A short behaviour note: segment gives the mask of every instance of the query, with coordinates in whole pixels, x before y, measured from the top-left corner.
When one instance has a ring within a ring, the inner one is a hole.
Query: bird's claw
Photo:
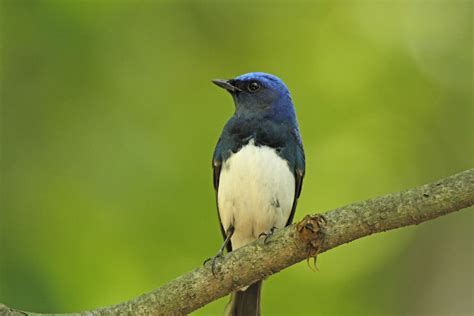
[[[268,241],[268,238],[272,236],[277,228],[276,227],[272,227],[268,233],[267,232],[263,232],[259,235],[259,239],[263,237],[264,239],[263,238],[263,243],[266,245]]]
[[[218,257],[219,256],[215,256],[212,260],[211,267],[211,271],[214,277],[216,276],[216,270],[215,272],[216,264],[216,260]]]
[[[214,277],[216,276],[215,270],[217,258],[222,257],[224,252],[226,248],[229,244],[231,238],[234,232],[234,226],[230,225],[232,226],[229,226],[227,230],[226,230],[224,243],[221,247],[218,252],[213,258],[207,259],[204,263],[204,264],[211,260],[211,270]]]
[[[215,256],[211,258],[207,258],[204,262],[203,265],[206,265],[210,260],[211,262],[211,271],[214,277],[215,275],[216,277],[216,267],[217,259],[222,257],[223,255],[223,253],[222,252],[218,252]]]

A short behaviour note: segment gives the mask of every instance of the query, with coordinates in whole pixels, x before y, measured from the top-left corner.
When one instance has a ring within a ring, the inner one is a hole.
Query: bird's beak
[[[218,86],[225,89],[230,92],[233,92],[242,91],[241,89],[235,86],[231,83],[231,80],[217,79],[215,79],[211,81]]]

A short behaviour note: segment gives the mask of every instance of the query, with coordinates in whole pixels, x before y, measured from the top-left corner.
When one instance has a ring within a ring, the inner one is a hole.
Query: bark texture
[[[248,285],[308,258],[359,238],[376,233],[411,225],[415,225],[434,218],[472,206],[474,202],[474,168],[441,180],[415,188],[351,204],[320,214],[308,215],[301,221],[277,232],[265,242],[259,240],[237,250],[218,260],[215,277],[211,272],[210,263],[185,274],[155,290],[126,302],[107,307],[80,313],[62,315],[181,315],[190,313],[208,303],[226,295],[239,288]],[[0,315],[47,315],[14,310],[0,303]]]

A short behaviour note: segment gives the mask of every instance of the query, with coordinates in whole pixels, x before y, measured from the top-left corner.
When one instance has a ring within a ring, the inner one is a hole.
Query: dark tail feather
[[[262,281],[259,281],[249,286],[245,291],[238,291],[231,294],[231,299],[226,308],[226,316],[260,316],[260,296]]]

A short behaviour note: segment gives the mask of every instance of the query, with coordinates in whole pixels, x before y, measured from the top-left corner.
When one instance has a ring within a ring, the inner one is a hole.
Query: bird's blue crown
[[[297,127],[296,115],[291,97],[288,89],[281,79],[271,74],[260,72],[252,72],[237,77],[228,81],[236,90],[230,91],[234,99],[236,107],[236,115],[240,116],[263,117],[273,120],[293,124]]]
[[[252,73],[247,73],[239,76],[235,78],[235,80],[251,82],[251,81],[255,81],[259,82],[269,89],[280,92],[281,95],[289,95],[289,91],[287,87],[281,79],[274,75],[262,72],[250,72]]]

